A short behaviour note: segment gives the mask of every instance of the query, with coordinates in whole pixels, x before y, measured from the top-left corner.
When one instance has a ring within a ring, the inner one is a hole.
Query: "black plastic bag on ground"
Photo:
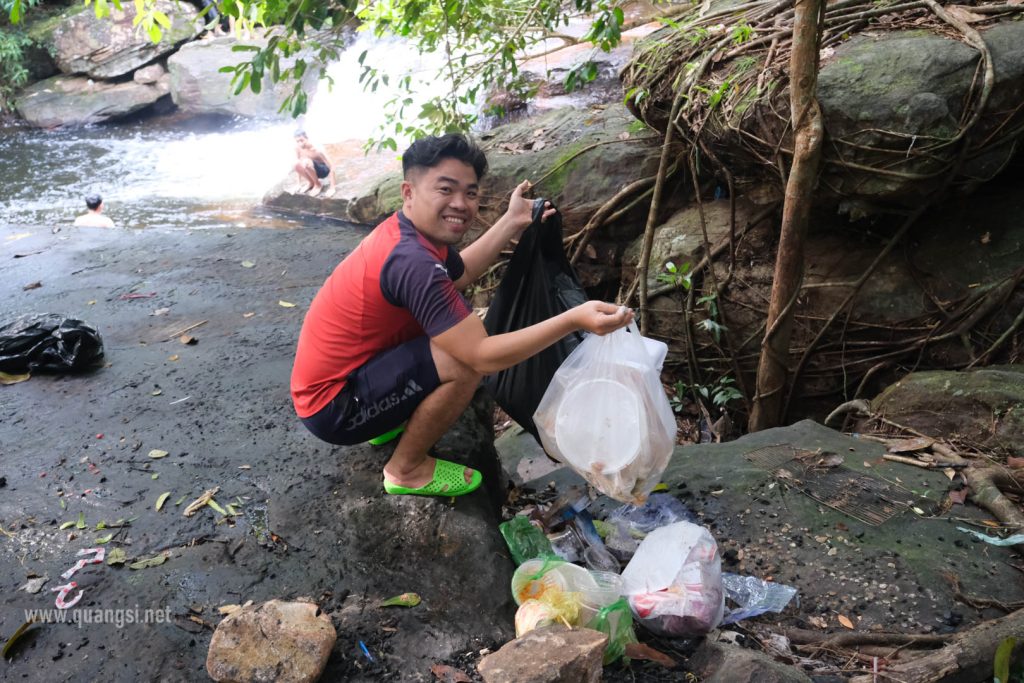
[[[494,335],[518,330],[550,318],[587,301],[587,295],[575,274],[563,249],[561,215],[557,213],[542,224],[545,200],[536,199],[533,206],[533,222],[524,232],[515,249],[504,277],[499,285],[483,323],[489,335]],[[582,333],[577,332],[569,335],[529,359],[486,378],[484,384],[502,409],[536,438],[537,432],[532,417],[554,374],[571,352],[582,340]]]
[[[0,371],[8,373],[20,373],[36,371],[71,372],[86,370],[100,362],[104,355],[102,338],[96,328],[85,322],[58,314],[25,315],[12,322],[0,326]]]

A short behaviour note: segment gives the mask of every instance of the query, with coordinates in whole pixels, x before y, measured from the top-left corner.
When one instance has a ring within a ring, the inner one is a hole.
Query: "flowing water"
[[[372,137],[383,119],[383,106],[394,92],[365,93],[358,82],[360,52],[369,50],[368,63],[410,69],[429,76],[436,68],[419,60],[411,48],[392,42],[379,42],[362,35],[328,71],[335,84],[331,89],[324,81],[312,99],[308,114],[300,120],[266,121],[203,117],[153,116],[129,122],[53,131],[14,127],[0,130],[0,224],[49,229],[70,225],[75,216],[84,212],[84,196],[95,192],[104,196],[105,210],[119,228],[193,229],[235,227],[295,227],[311,224],[310,219],[292,220],[264,210],[259,205],[264,194],[287,175],[295,161],[293,134],[297,128],[305,129],[315,144]]]

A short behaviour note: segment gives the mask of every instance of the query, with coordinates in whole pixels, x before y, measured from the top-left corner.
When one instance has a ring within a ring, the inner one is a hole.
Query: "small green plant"
[[[742,398],[742,394],[735,386],[735,380],[728,376],[721,376],[714,383],[706,385],[698,384],[690,385],[682,381],[678,381],[674,384],[672,393],[669,397],[670,406],[676,414],[682,413],[687,393],[691,393],[697,401],[723,408],[733,401]]]
[[[737,46],[749,41],[753,37],[754,33],[753,28],[744,22],[741,22],[732,28],[731,35],[733,42]]]
[[[665,272],[657,274],[657,281],[677,287],[689,290],[691,286],[691,279],[692,275],[690,272],[691,264],[687,262],[678,267],[673,261],[667,261],[664,266]]]
[[[719,312],[717,304],[717,294],[713,293],[698,298],[697,303],[704,306],[708,314],[708,318],[698,323],[698,327],[712,335],[716,343],[721,342],[721,333],[727,330],[727,327],[717,322],[719,316]]]

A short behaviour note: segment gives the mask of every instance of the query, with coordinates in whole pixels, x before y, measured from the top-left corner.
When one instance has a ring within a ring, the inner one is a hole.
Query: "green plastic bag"
[[[638,642],[633,627],[633,620],[632,613],[626,598],[621,598],[615,602],[599,610],[585,627],[599,631],[608,636],[608,643],[604,651],[603,664],[608,665],[623,657],[628,644]]]
[[[530,559],[543,556],[550,556],[554,554],[551,544],[544,532],[531,523],[527,517],[520,515],[499,525],[499,529],[509,548],[513,560],[517,566]]]

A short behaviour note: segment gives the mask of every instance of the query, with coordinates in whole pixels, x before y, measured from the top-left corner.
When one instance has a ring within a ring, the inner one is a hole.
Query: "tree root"
[[[905,683],[958,683],[991,679],[995,650],[1002,641],[1009,637],[1019,638],[1024,631],[1024,610],[1018,610],[1006,616],[985,622],[953,635],[949,642],[939,649],[908,661],[891,663],[876,675],[870,674],[852,677],[849,683],[877,683],[882,682]],[[1014,658],[1017,662],[1024,653],[1024,643],[1019,642],[1014,651]]]

